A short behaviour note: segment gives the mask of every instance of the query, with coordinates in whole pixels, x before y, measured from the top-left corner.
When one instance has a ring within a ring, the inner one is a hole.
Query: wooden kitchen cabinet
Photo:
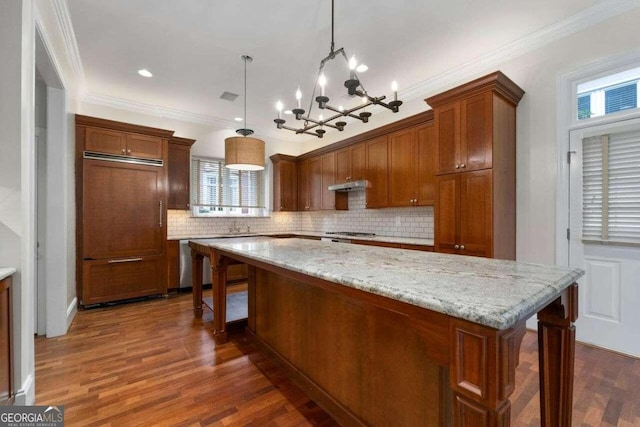
[[[167,293],[167,272],[166,251],[168,191],[168,145],[174,131],[152,128],[79,115],[76,115],[76,226],[76,292],[80,306]],[[134,163],[125,156],[137,157]]]
[[[437,149],[437,169],[434,231],[436,251],[515,260],[515,226],[516,204],[515,185],[516,107],[525,92],[499,71],[425,100],[434,108],[434,121]]]
[[[358,143],[336,151],[336,182],[340,183],[365,179],[365,143]]]
[[[101,128],[87,128],[86,133],[85,146],[85,150],[90,151],[118,155],[123,155],[142,158],[155,159],[162,159],[163,155],[163,149],[162,138],[151,136],[122,132]]]
[[[365,142],[365,149],[366,169],[365,174],[370,185],[366,190],[366,208],[378,208],[387,207],[389,198],[388,191],[388,137],[385,135]]]
[[[168,290],[177,290],[180,286],[180,244],[179,240],[167,240],[167,253],[166,257],[167,271],[167,286]]]
[[[493,241],[492,184],[492,170],[483,170],[461,174],[451,174],[441,175],[436,178],[439,198],[435,210],[435,219],[436,223],[435,232],[436,252],[455,253],[474,256],[491,257],[493,253],[492,246]]]
[[[422,206],[433,205],[435,197],[435,146],[434,127],[430,125],[422,125],[392,133],[388,137],[388,149],[389,169],[388,173],[389,189],[389,206],[395,207],[410,206]]]
[[[336,193],[332,191],[328,191],[327,187],[335,183],[336,163],[334,151],[326,154],[313,157],[304,160],[299,163],[298,178],[298,210],[305,211],[342,209],[346,209],[346,195],[342,196],[337,196],[340,201],[338,208],[336,205]]]
[[[195,140],[185,138],[173,137],[169,140],[168,147],[168,167],[167,171],[168,175],[168,209],[190,210],[190,168],[191,158],[190,153],[191,147],[195,142]]]
[[[227,267],[227,283],[234,283],[246,281],[248,277],[248,269],[247,264],[241,263],[243,264],[232,264]]]
[[[281,154],[277,154],[270,157],[273,164],[273,211],[277,212],[286,211],[294,211],[298,210],[298,167],[295,157]]]
[[[10,276],[0,280],[0,406],[8,405],[12,403],[14,394],[13,385],[13,377],[14,373],[13,358],[12,303],[12,277]]]

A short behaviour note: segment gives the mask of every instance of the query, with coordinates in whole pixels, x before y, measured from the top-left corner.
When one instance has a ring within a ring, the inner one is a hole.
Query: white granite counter
[[[404,237],[388,236],[374,235],[376,236],[351,236],[336,234],[329,235],[325,232],[303,231],[297,231],[270,232],[254,233],[224,234],[213,234],[209,236],[198,237],[192,236],[169,236],[167,240],[183,240],[206,239],[238,237],[257,236],[295,235],[296,236],[318,237],[320,238],[324,237],[357,240],[379,242],[432,246],[434,246],[434,239]]]
[[[2,280],[16,273],[16,269],[11,267],[0,267],[0,280]]]
[[[232,239],[196,239],[199,243],[298,272],[369,292],[498,329],[506,329],[537,312],[546,303],[584,274],[581,270],[564,267],[445,254],[370,246],[341,244],[303,239],[274,239],[267,237],[247,237]]]

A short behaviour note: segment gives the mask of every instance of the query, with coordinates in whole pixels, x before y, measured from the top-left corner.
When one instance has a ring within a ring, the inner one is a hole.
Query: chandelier
[[[347,124],[344,120],[348,117],[367,123],[373,113],[366,111],[366,107],[373,105],[378,105],[397,113],[402,102],[397,99],[397,84],[394,80],[391,85],[393,93],[393,100],[387,103],[383,102],[386,96],[374,97],[368,94],[357,75],[357,63],[354,57],[348,59],[343,47],[337,50],[334,49],[334,0],[331,0],[331,42],[329,55],[321,60],[318,74],[309,105],[309,110],[305,117],[305,110],[301,108],[302,93],[299,88],[296,92],[297,108],[292,109],[291,112],[297,120],[302,121],[302,126],[297,128],[284,125],[286,121],[282,118],[283,104],[279,100],[276,105],[278,113],[278,118],[274,120],[278,129],[285,129],[293,131],[297,134],[305,134],[312,135],[322,138],[325,133],[325,127],[336,129],[342,132]],[[343,83],[349,96],[362,98],[362,103],[351,108],[346,109],[329,105],[330,98],[324,95],[327,81],[323,71],[325,63],[338,57],[342,57],[348,65],[349,78]],[[311,117],[314,101],[314,96],[320,110],[329,110],[331,115],[325,119],[323,114],[319,115],[317,120]],[[315,96],[319,85],[321,95]]]

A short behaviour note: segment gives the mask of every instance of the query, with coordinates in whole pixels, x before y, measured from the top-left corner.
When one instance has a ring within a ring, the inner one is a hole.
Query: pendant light
[[[246,55],[242,55],[241,58],[244,62],[244,128],[236,130],[236,134],[242,135],[230,137],[225,139],[225,166],[230,169],[239,170],[248,170],[253,171],[265,169],[265,143],[260,139],[253,137],[249,137],[255,132],[247,128],[246,121],[247,114],[246,111],[247,83],[246,72],[247,62],[253,62],[253,57]]]

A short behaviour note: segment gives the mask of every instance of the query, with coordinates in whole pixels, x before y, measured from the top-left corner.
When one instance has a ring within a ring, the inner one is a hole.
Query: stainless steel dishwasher
[[[191,250],[188,244],[189,240],[180,240],[180,282],[179,287],[182,288],[192,287],[192,269]],[[203,262],[203,284],[212,284],[210,261],[208,257],[204,257]]]

